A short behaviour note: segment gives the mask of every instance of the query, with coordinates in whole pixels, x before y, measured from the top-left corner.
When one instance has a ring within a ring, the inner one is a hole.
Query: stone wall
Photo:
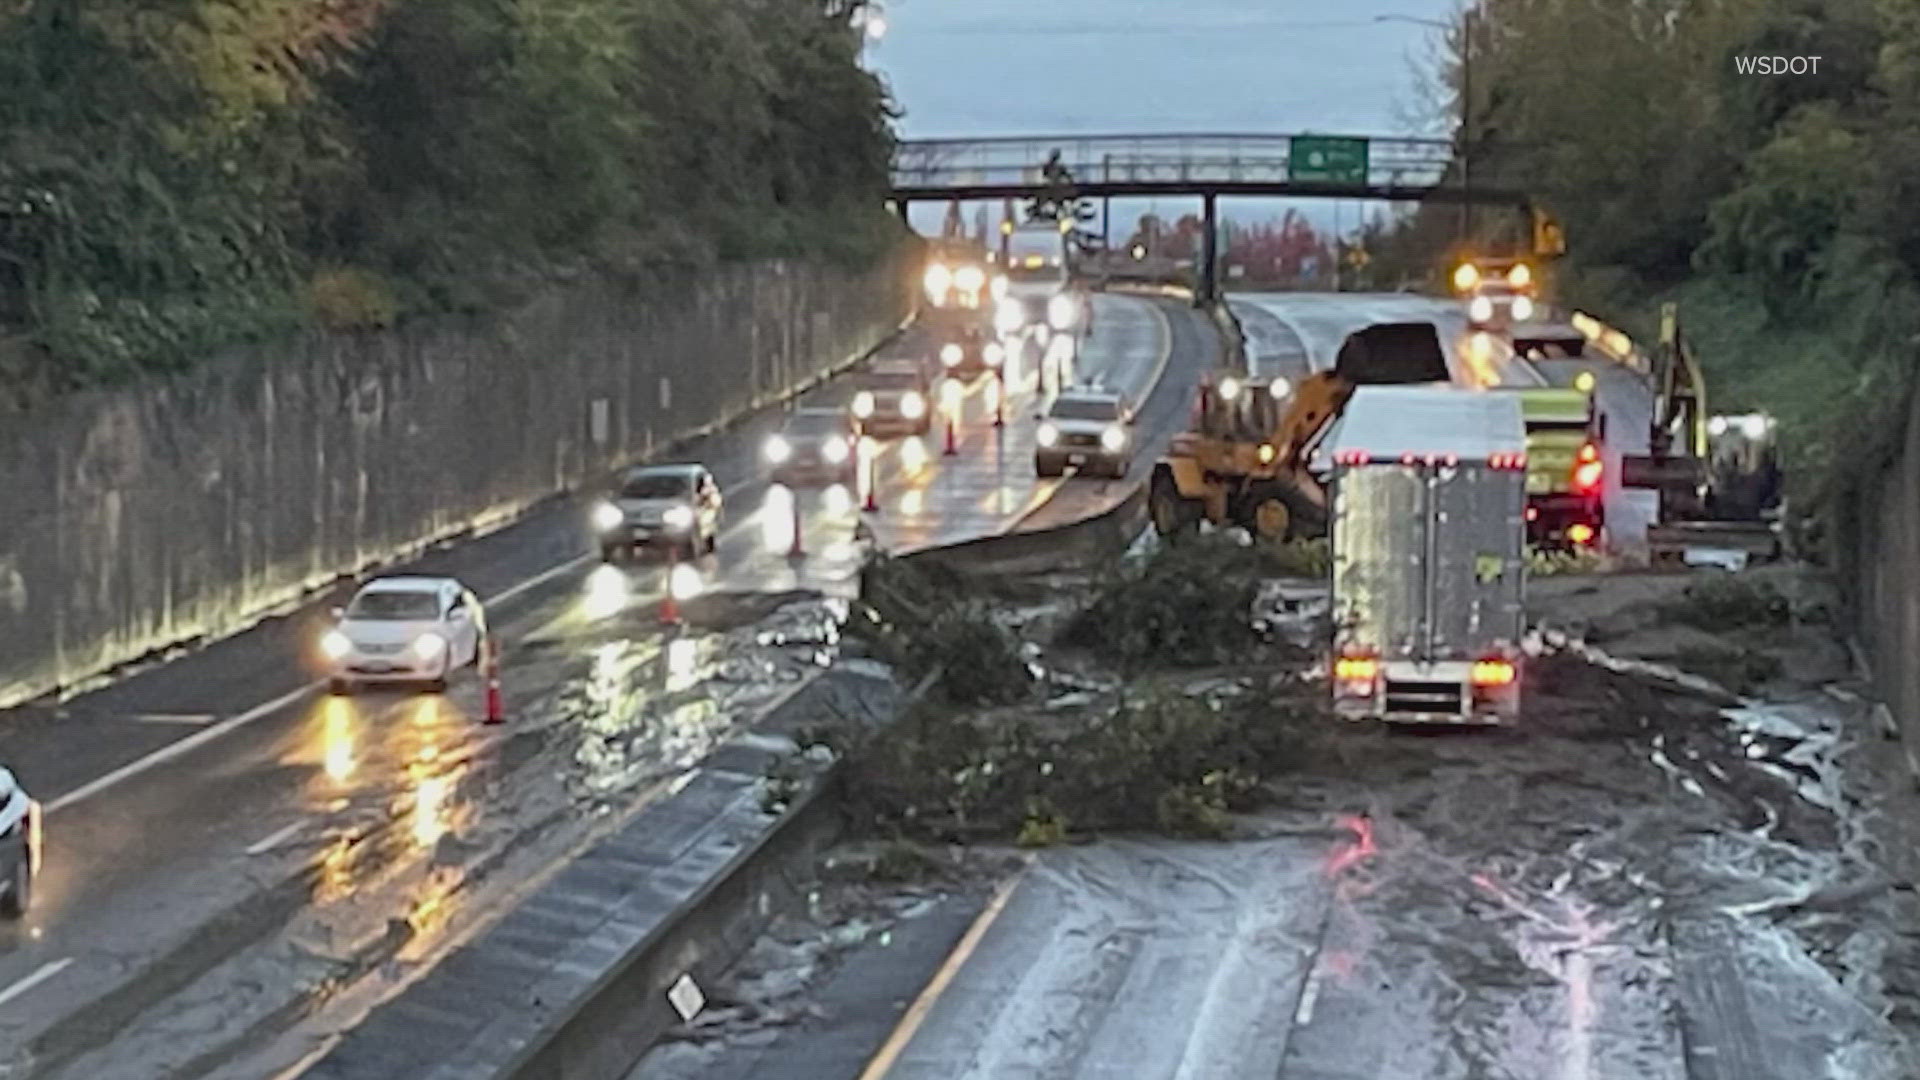
[[[779,262],[722,268],[668,300],[581,287],[499,320],[314,338],[209,363],[184,376],[73,396],[0,424],[0,706],[36,696],[173,644],[223,635],[315,587],[462,530],[500,520],[665,444],[773,400],[879,343],[907,316],[915,295],[905,252],[864,274]]]

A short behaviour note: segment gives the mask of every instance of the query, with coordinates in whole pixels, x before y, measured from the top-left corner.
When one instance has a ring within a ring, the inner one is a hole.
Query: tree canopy
[[[858,64],[849,0],[29,0],[0,9],[0,379],[33,377],[63,387],[182,364],[235,341],[314,324],[376,328],[411,313],[483,310],[555,277],[590,270],[640,280],[723,259],[797,253],[861,259],[888,236],[883,204],[892,139],[886,90]]]

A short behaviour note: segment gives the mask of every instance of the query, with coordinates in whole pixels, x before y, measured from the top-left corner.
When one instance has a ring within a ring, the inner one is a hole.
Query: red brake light
[[[1598,460],[1598,452],[1596,446],[1590,442],[1583,445],[1579,451],[1578,458],[1579,462],[1592,462]]]
[[[1576,488],[1583,492],[1591,492],[1599,486],[1603,470],[1603,464],[1598,461],[1584,461],[1575,468],[1573,480]]]
[[[1471,677],[1472,683],[1477,687],[1493,687],[1511,685],[1518,675],[1513,664],[1504,660],[1490,659],[1475,662],[1472,668]]]
[[[1526,520],[1530,522],[1538,520],[1539,515],[1538,507],[1528,507],[1525,512]]]

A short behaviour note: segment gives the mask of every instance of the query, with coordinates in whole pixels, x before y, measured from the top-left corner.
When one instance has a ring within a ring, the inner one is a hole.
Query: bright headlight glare
[[[845,440],[838,438],[833,438],[824,443],[822,450],[822,456],[829,464],[840,464],[846,461],[849,455],[849,447]]]
[[[1727,422],[1725,418],[1721,417],[1713,417],[1708,424],[1710,435],[1717,436],[1723,435],[1727,429]]]
[[[441,655],[447,648],[447,639],[438,633],[429,632],[419,635],[414,641],[412,647],[416,655],[423,660],[432,660]]]
[[[1052,423],[1042,423],[1036,431],[1036,442],[1043,447],[1051,447],[1057,444],[1059,437],[1059,430]]]
[[[623,524],[625,516],[619,507],[610,502],[603,502],[597,504],[593,510],[593,520],[596,527],[602,531],[608,531],[616,528]]]
[[[1229,377],[1222,380],[1219,386],[1219,394],[1223,401],[1232,401],[1237,397],[1242,386],[1237,379]]]
[[[1484,296],[1477,296],[1469,304],[1469,317],[1478,321],[1483,321],[1491,319],[1493,315],[1493,305],[1491,300]]]
[[[968,265],[957,271],[954,276],[954,282],[961,290],[969,292],[978,292],[984,284],[984,275],[981,269],[976,266]]]
[[[1518,296],[1513,301],[1512,308],[1514,317],[1519,320],[1531,319],[1534,314],[1534,305],[1532,300],[1525,296]]]
[[[1005,297],[1008,289],[1008,281],[1004,276],[996,275],[992,278],[990,285],[990,293],[997,300]]]
[[[997,368],[1004,362],[1005,354],[1004,347],[998,343],[989,343],[983,349],[983,359],[986,366]]]
[[[339,630],[335,629],[324,633],[320,640],[320,647],[323,654],[329,659],[338,660],[352,650],[352,644],[349,638]]]
[[[953,276],[950,270],[943,264],[936,263],[929,266],[925,274],[924,281],[925,286],[930,296],[937,299],[947,292],[953,282]]]
[[[782,435],[772,435],[765,444],[765,454],[769,461],[775,464],[783,463],[791,457],[792,449],[790,443]]]
[[[910,391],[902,395],[900,402],[900,410],[903,417],[910,420],[918,419],[925,414],[926,404],[924,396],[918,392]]]
[[[1766,417],[1755,414],[1743,418],[1742,425],[1744,434],[1750,439],[1760,439],[1766,434],[1769,426]]]
[[[852,410],[855,416],[863,419],[871,416],[874,410],[874,398],[871,392],[861,390],[854,398],[852,404]]]
[[[1117,425],[1110,425],[1101,434],[1101,446],[1109,452],[1116,452],[1122,449],[1126,442],[1126,435],[1123,429]]]
[[[1270,384],[1269,389],[1271,396],[1276,400],[1285,399],[1291,392],[1291,384],[1285,377],[1275,376]]]
[[[662,520],[667,525],[674,528],[687,528],[693,524],[694,515],[691,507],[679,505],[668,508],[663,514]]]
[[[996,309],[995,320],[996,329],[1004,333],[1010,333],[1019,330],[1025,323],[1025,311],[1016,299],[1003,299]]]
[[[1048,306],[1048,321],[1055,329],[1066,330],[1073,325],[1077,314],[1076,305],[1069,296],[1057,295],[1050,299]]]
[[[943,346],[940,351],[940,358],[944,366],[950,367],[958,365],[963,357],[963,350],[959,344],[950,343]]]

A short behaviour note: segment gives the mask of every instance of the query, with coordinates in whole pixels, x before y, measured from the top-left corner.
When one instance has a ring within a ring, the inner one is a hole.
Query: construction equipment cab
[[[1528,541],[1538,548],[1557,550],[1593,549],[1600,544],[1604,522],[1604,494],[1607,480],[1600,423],[1592,394],[1579,388],[1527,388],[1500,392],[1513,394],[1520,398],[1526,433],[1526,512]]]
[[[1447,383],[1451,376],[1435,325],[1428,323],[1394,323],[1370,326],[1347,336],[1331,370],[1317,372],[1293,384],[1283,377],[1227,376],[1200,391],[1194,428],[1175,437],[1166,455],[1156,465],[1149,488],[1149,510],[1157,532],[1169,537],[1196,527],[1202,519],[1217,527],[1238,526],[1266,540],[1325,536],[1328,506],[1323,486],[1307,468],[1307,452],[1344,408],[1356,385]]]

